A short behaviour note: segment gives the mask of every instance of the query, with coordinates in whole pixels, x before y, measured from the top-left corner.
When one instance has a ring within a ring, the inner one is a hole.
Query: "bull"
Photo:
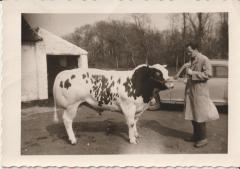
[[[78,108],[80,108],[82,103],[88,103],[91,107],[101,110],[120,111],[125,117],[128,128],[130,143],[137,144],[139,136],[137,129],[137,122],[142,113],[148,108],[150,100],[153,98],[153,89],[163,90],[167,89],[173,85],[167,82],[169,78],[167,69],[162,65],[156,64],[151,66],[145,65],[141,65],[132,70],[126,71],[121,71],[93,69],[78,68],[76,69],[61,71],[56,77],[53,88],[53,92],[55,107],[54,120],[58,122],[56,107],[60,107],[64,109],[63,116],[63,122],[68,135],[69,140],[72,144],[76,144],[77,141],[72,128],[72,123]]]

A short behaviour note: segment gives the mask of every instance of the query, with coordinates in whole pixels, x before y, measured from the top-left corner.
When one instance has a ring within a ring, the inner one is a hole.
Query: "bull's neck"
[[[139,97],[140,95],[143,99],[144,103],[148,103],[152,97],[154,88],[153,84],[149,78],[148,72],[146,67],[144,67],[134,72],[134,73],[131,80],[133,89],[135,92],[135,96]]]

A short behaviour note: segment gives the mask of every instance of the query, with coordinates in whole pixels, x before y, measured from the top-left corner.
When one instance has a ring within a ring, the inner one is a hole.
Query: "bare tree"
[[[187,17],[188,15],[188,19],[190,23],[194,34],[194,38],[195,40],[198,44],[200,48],[201,48],[204,36],[206,35],[210,25],[209,26],[210,22],[210,15],[209,13],[205,13],[189,14],[188,12]]]
[[[186,13],[184,13],[182,14],[183,22],[182,33],[183,47],[183,63],[185,63],[186,57],[185,59],[186,55],[185,49],[186,43],[186,25],[187,27],[186,22]]]
[[[147,14],[131,14],[131,16],[133,20],[136,27],[136,29],[140,43],[143,49],[143,53],[145,56],[145,63],[148,64],[149,53],[149,49],[148,42],[146,36],[148,35],[146,35],[148,31],[150,28],[151,19],[150,18]]]
[[[170,45],[172,49],[173,58],[175,58],[175,69],[177,72],[179,65],[179,56],[180,56],[178,52],[177,52],[179,47],[182,48],[181,44],[177,44],[176,35],[178,31],[180,23],[179,25],[180,16],[182,15],[178,14],[170,14],[170,24],[171,34],[171,38]],[[179,40],[181,40],[180,38]]]
[[[202,46],[202,52],[211,58],[228,58],[228,17],[227,13],[217,13],[213,14],[203,13],[195,13],[193,14],[185,13],[177,14],[169,14],[169,28],[162,31],[150,28],[150,19],[148,15],[142,14],[135,14],[129,15],[131,20],[125,21],[116,20],[106,21],[100,21],[90,25],[85,25],[76,29],[73,33],[64,36],[65,39],[87,50],[89,58],[89,65],[95,67],[117,68],[121,67],[128,68],[143,63],[154,63],[159,62],[173,66],[177,69],[182,64],[186,61],[185,51],[185,46],[188,40],[193,39]]]
[[[149,29],[151,21],[150,17],[146,14],[134,13],[135,14],[131,14],[132,20],[133,18],[134,23],[137,27],[139,30]]]
[[[228,13],[220,13],[220,24],[219,33],[219,37],[218,41],[221,53],[221,57],[226,58],[228,58],[228,49],[229,51],[228,47],[229,43],[228,34]]]

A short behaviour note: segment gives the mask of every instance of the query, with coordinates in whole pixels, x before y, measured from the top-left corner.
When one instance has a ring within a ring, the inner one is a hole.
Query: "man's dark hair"
[[[197,49],[198,50],[199,49],[199,45],[197,43],[191,42],[187,44],[186,47],[190,46],[193,50]]]

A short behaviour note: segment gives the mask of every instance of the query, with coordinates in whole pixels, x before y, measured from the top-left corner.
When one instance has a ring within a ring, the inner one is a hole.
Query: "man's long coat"
[[[196,56],[195,60],[191,62],[191,66],[190,67],[193,71],[193,75],[189,76],[189,78],[186,85],[185,96],[185,119],[188,120],[192,120],[198,122],[204,122],[218,119],[220,117],[219,116],[218,112],[209,95],[208,80],[212,75],[212,68],[209,59],[205,56],[200,53]]]

